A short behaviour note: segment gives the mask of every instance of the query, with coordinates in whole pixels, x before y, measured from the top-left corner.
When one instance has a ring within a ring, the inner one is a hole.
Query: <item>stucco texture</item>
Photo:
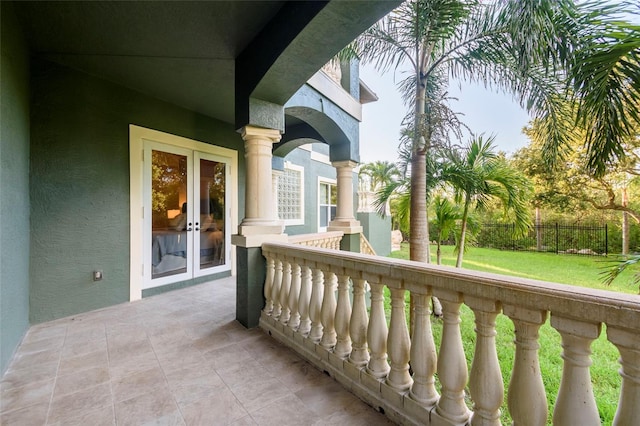
[[[19,33],[16,21],[10,4],[1,2],[1,76],[0,165],[0,180],[2,189],[0,193],[0,373],[4,372],[17,346],[20,342],[29,325],[29,98],[28,53],[23,40]]]
[[[32,68],[31,179],[31,322],[36,323],[128,301],[129,295],[129,123],[225,147],[242,151],[242,141],[231,125],[206,117],[97,78],[45,61],[34,61]],[[239,188],[244,186],[244,159],[241,151],[239,155]],[[94,282],[91,277],[94,270],[103,270],[104,280]],[[242,193],[239,202],[239,211],[245,211]]]

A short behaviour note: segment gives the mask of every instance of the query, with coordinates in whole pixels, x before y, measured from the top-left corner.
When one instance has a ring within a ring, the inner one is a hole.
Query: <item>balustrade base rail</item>
[[[424,419],[430,419],[430,425],[439,426],[451,426],[451,423],[444,420],[435,412],[435,405],[429,409],[422,406],[410,397],[408,391],[399,392],[386,384],[384,379],[379,379],[367,373],[365,366],[358,366],[338,356],[331,350],[323,347],[311,339],[296,332],[272,317],[262,312],[260,320],[260,327],[277,341],[293,350],[318,369],[328,374],[344,387],[373,408],[383,413],[391,420],[402,425],[425,425]]]

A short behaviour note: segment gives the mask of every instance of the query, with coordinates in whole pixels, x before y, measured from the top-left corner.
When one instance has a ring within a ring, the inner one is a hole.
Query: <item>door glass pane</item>
[[[200,261],[200,270],[225,264],[225,229],[226,225],[225,208],[225,194],[226,176],[224,163],[200,159],[200,218],[200,251],[199,255]]]
[[[187,156],[152,150],[152,199],[151,203],[152,217],[152,279],[186,272],[187,264]]]

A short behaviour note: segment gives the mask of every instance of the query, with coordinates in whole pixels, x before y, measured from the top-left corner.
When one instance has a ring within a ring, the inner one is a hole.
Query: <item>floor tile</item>
[[[142,395],[123,401],[117,402],[115,405],[116,421],[119,426],[126,426],[148,424],[152,424],[175,425],[184,423],[173,397],[168,388],[157,388],[153,393],[149,393]]]
[[[30,365],[24,368],[17,369],[12,365],[5,374],[0,383],[0,392],[23,386],[33,382],[37,382],[56,378],[59,362],[57,361],[52,362]]]
[[[58,369],[58,374],[63,375],[100,366],[108,366],[108,356],[106,348],[99,350],[72,357],[62,357]]]
[[[1,393],[0,396],[0,412],[10,411],[50,401],[55,379],[50,379],[36,382],[31,382],[23,386],[10,389]]]
[[[69,421],[92,412],[112,406],[113,402],[109,383],[104,383],[94,387],[70,394],[54,398],[51,403],[48,420],[48,422],[53,424],[58,423],[65,424]]]
[[[0,425],[5,426],[24,426],[28,425],[31,426],[44,425],[46,422],[47,414],[49,406],[49,401],[42,403],[11,411],[0,414]]]
[[[58,362],[61,354],[59,347],[58,349],[49,349],[41,351],[23,354],[18,351],[11,364],[11,368],[16,369],[20,369],[29,368],[35,365],[49,363]]]
[[[108,407],[100,408],[95,410],[83,412],[75,417],[67,418],[55,423],[48,423],[49,426],[89,426],[87,425],[96,426],[116,426],[115,419],[114,410],[113,406],[106,406]]]
[[[218,388],[217,391],[213,392],[208,396],[186,405],[181,405],[181,409],[187,426],[216,425],[229,425],[235,421],[247,416],[247,412],[231,391],[226,388]]]
[[[247,330],[235,321],[235,279],[230,278],[148,298],[137,302],[106,308],[32,327],[0,383],[0,424],[25,426],[44,425],[64,426],[165,425],[203,425],[220,424],[236,426],[264,425],[360,425],[367,426],[391,424],[387,419],[346,391],[337,383],[259,329]]]
[[[326,383],[322,383],[317,386],[310,386],[294,393],[305,405],[310,410],[319,415],[323,415],[333,412],[342,410],[353,405],[363,404],[357,397],[344,389],[341,385],[329,378]]]
[[[223,380],[232,390],[236,387],[243,386],[265,380],[270,380],[274,378],[264,366],[254,360],[249,360],[247,361],[239,362],[223,368],[216,369],[216,371]]]
[[[62,350],[62,357],[67,358],[78,356],[97,351],[106,350],[107,344],[106,336],[103,336],[89,340],[72,339],[72,338],[65,342],[65,344]]]
[[[312,425],[318,420],[318,416],[309,410],[298,398],[293,395],[288,395],[277,400],[255,412],[251,413],[252,417],[257,424],[261,426],[299,426]]]
[[[256,426],[257,424],[253,419],[251,416],[246,416],[242,418],[231,423],[230,426]]]
[[[61,337],[63,338],[66,334],[67,328],[67,324],[62,324],[44,323],[31,327],[23,339],[23,343],[28,343],[36,341],[53,337]]]
[[[109,359],[109,366],[110,374],[112,379],[121,377],[141,372],[155,367],[159,367],[160,365],[156,357],[152,354],[145,353],[141,355],[132,353],[127,357],[121,357],[117,359]]]
[[[141,395],[148,393],[153,393],[155,389],[168,386],[163,371],[159,366],[136,373],[124,376],[113,380],[111,385],[113,396],[115,402],[123,401]]]
[[[208,395],[216,393],[223,388],[228,389],[221,378],[214,372],[205,368],[195,367],[165,373],[170,388],[178,404],[183,405],[193,402]]]
[[[259,380],[255,379],[244,384],[231,389],[248,412],[251,413],[285,396],[293,395],[278,379],[268,379],[260,378]]]
[[[64,375],[60,375],[57,377],[54,389],[54,398],[69,394],[86,390],[100,384],[108,382],[110,378],[108,367],[105,363],[103,366],[73,372]]]

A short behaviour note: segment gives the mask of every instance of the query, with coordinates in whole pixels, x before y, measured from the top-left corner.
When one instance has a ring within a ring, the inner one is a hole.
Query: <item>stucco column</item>
[[[362,228],[359,221],[355,219],[354,215],[353,200],[353,170],[358,163],[351,161],[340,161],[331,163],[336,168],[337,174],[337,206],[336,217],[329,224],[329,230],[338,230],[343,231],[347,234],[362,233]]]
[[[246,327],[254,327],[258,325],[261,310],[265,307],[264,289],[266,264],[260,247],[265,242],[286,241],[287,235],[283,233],[284,227],[282,222],[277,220],[274,198],[272,171],[272,146],[282,138],[278,130],[245,126],[241,133],[245,143],[246,174],[245,189],[245,213],[244,218],[238,228],[238,234],[232,236],[232,242],[236,247],[237,282],[236,291],[236,319]]]
[[[273,144],[278,142],[281,137],[279,130],[246,126],[242,130],[242,136],[245,142],[246,177],[245,188],[245,216],[238,229],[238,235],[245,236],[282,234],[284,227],[282,222],[277,219],[274,199],[272,169],[272,152]]]
[[[336,217],[329,224],[327,231],[343,231],[344,235],[341,241],[341,249],[354,252],[360,252],[360,235],[363,229],[359,221],[355,219],[354,215],[353,192],[353,170],[357,164],[355,161],[338,161],[331,164],[336,168],[337,176],[337,196]]]

